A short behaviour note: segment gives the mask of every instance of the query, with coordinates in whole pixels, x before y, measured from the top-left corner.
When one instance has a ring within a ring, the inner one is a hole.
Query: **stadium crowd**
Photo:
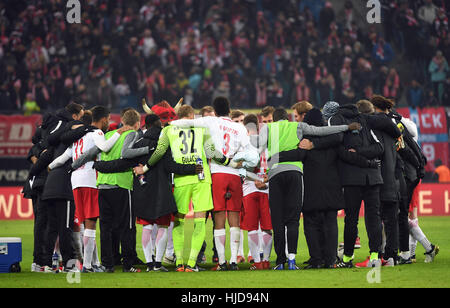
[[[346,103],[369,97],[375,92],[398,100],[405,95],[411,107],[448,105],[450,84],[448,57],[450,53],[450,35],[448,27],[448,0],[382,0],[382,29],[367,24],[365,16],[347,0],[343,9],[336,9],[331,1],[315,0],[270,1],[264,0],[231,1],[169,0],[135,0],[125,1],[81,0],[82,23],[78,24],[67,24],[65,1],[21,0],[9,0],[0,2],[0,110],[4,113],[31,113],[56,110],[64,106],[71,100],[92,106],[101,105],[115,111],[134,104],[137,98],[145,97],[152,103],[184,97],[187,104],[199,109],[220,95],[229,98],[236,108],[261,107],[267,105],[287,107],[300,100],[307,100],[320,109],[328,99]],[[411,70],[403,79],[399,75],[399,59]]]

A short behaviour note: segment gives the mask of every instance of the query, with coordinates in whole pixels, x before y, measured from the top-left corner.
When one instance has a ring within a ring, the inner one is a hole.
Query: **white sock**
[[[295,258],[296,254],[292,253],[289,253],[288,256],[288,260],[295,260]]]
[[[154,223],[151,236],[152,242],[152,250],[153,248],[152,253],[154,255],[156,255],[155,248],[156,250],[156,239],[158,230],[158,226],[155,224]]]
[[[79,232],[80,241],[81,245],[83,245],[83,240],[85,229],[84,223],[80,224],[80,234]],[[82,246],[81,251],[84,252],[84,247]]]
[[[244,256],[244,248],[243,250],[244,242],[244,231],[242,230],[240,230],[240,241],[239,245],[238,256]]]
[[[404,252],[400,252],[400,257],[407,260],[408,259],[410,258],[410,251],[402,251]]]
[[[248,243],[249,249],[252,253],[253,258],[255,263],[259,263],[261,262],[260,258],[259,249],[259,235],[257,230],[253,230],[255,231],[249,231],[248,234]]]
[[[156,240],[156,251],[155,262],[161,262],[165,252],[167,244],[168,236],[168,229],[161,226],[158,230]]]
[[[92,260],[93,254],[96,244],[96,230],[86,229],[85,228],[83,241],[84,245],[84,255],[83,266],[88,269],[92,268]]]
[[[264,254],[264,247],[263,236],[265,232],[262,231],[260,227],[259,227],[258,231],[259,241],[259,251],[260,255],[263,254]]]
[[[225,229],[215,229],[214,232],[214,239],[218,256],[219,261],[219,265],[225,263],[226,259],[225,258],[225,247],[226,237],[226,233]]]
[[[272,244],[273,238],[271,233],[261,232],[263,233],[262,235],[263,253],[263,261],[269,261],[270,259],[271,252],[272,248]]]
[[[413,236],[410,233],[409,240],[410,254],[411,256],[415,256],[415,252],[417,245],[417,240],[415,240]]]
[[[287,233],[287,229],[285,226],[285,252],[286,256],[289,255],[288,246]]]
[[[230,227],[230,247],[231,253],[230,264],[233,263],[237,263],[237,257],[239,248],[240,238],[240,228],[238,227]]]
[[[93,254],[92,259],[92,265],[94,265],[98,267],[101,265],[100,262],[98,255],[98,252],[97,245],[95,245]]]
[[[418,224],[418,220],[417,218],[413,220],[409,220],[409,227],[410,233],[415,239],[421,243],[427,253],[429,251],[432,249],[431,244],[421,229]]]
[[[146,225],[143,227],[142,234],[142,244],[145,260],[146,263],[150,263],[153,262],[152,256],[153,254],[152,230],[153,225]]]
[[[172,234],[173,228],[174,223],[172,222],[171,222],[168,228],[168,237],[167,244],[166,248],[165,255],[170,257],[173,256],[174,252],[174,247]]]

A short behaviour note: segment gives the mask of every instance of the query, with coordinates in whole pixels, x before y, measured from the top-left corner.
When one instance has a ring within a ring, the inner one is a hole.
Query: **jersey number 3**
[[[227,155],[230,149],[230,139],[231,139],[229,134],[227,133],[225,133],[224,136],[224,141],[223,154],[226,155]]]

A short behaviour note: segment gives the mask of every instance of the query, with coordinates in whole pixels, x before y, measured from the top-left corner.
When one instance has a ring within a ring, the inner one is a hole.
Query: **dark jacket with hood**
[[[132,205],[136,216],[145,220],[152,220],[178,211],[173,195],[172,186],[171,173],[189,175],[195,174],[195,165],[190,165],[178,164],[174,161],[170,150],[168,150],[160,161],[152,167],[148,172],[144,174],[144,180],[147,184],[141,185],[138,177],[134,176],[132,199]],[[161,131],[161,128],[153,126],[146,131],[142,138],[134,144],[133,148],[149,147],[149,154],[138,157],[134,159],[123,159],[111,161],[98,161],[94,162],[94,168],[98,171],[104,173],[121,172],[139,164],[146,164],[156,148]]]
[[[397,140],[383,131],[375,130],[375,133],[380,142],[383,144],[384,150],[382,157],[381,172],[383,179],[383,184],[380,189],[380,201],[389,202],[398,202],[400,199],[400,183],[398,179],[398,175],[402,166],[402,162],[399,162],[397,150]],[[383,117],[392,122],[391,118],[387,114],[383,113],[376,114]]]
[[[63,154],[69,145],[73,142],[79,139],[76,135],[74,139],[65,143],[61,142],[61,136],[71,128],[71,126],[79,122],[73,121],[72,115],[64,109],[57,111],[54,119],[49,120],[53,123],[48,125],[45,122],[46,130],[46,134],[44,137],[44,144],[48,144],[48,150],[46,153],[51,151],[53,149],[52,153],[48,153],[48,155],[41,155],[43,159],[42,164],[45,168],[56,158]],[[42,196],[42,200],[54,199],[73,200],[73,197],[71,181],[71,176],[69,173],[71,161],[69,160],[62,166],[54,169],[49,172],[45,183]]]
[[[381,158],[384,150],[383,144],[375,139],[373,130],[379,129],[396,138],[400,137],[400,132],[396,125],[389,119],[375,115],[366,115],[359,113],[356,105],[345,105],[340,107],[338,113],[334,116],[330,118],[329,123],[332,125],[348,124],[352,122],[359,122],[363,128],[359,131],[347,132],[343,133],[343,142],[342,146],[344,150],[354,149],[359,154],[370,160]],[[383,180],[380,168],[361,167],[344,161],[341,159],[338,164],[341,181],[342,186],[352,186],[379,185],[383,184]]]

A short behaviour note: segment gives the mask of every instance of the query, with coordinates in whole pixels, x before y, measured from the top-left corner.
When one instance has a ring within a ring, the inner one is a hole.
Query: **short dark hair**
[[[213,103],[213,107],[216,115],[219,116],[228,116],[230,113],[230,105],[229,100],[225,97],[218,97],[214,99]]]
[[[289,120],[288,114],[286,110],[284,108],[278,107],[280,108],[276,108],[273,114],[273,121],[276,122],[282,120]]]
[[[65,107],[65,110],[71,114],[71,115],[76,114],[78,114],[84,109],[82,105],[72,102]]]
[[[160,120],[160,118],[155,114],[150,114],[145,117],[145,126],[147,129],[151,127],[152,126],[154,126],[156,122]]]
[[[231,113],[231,117],[232,119],[237,118],[243,115],[245,115],[244,112],[243,112],[240,110],[236,109],[237,110],[233,110]]]
[[[89,126],[92,124],[93,120],[93,115],[91,111],[86,109],[83,115],[80,120],[82,121],[84,125]]]
[[[275,109],[275,108],[271,106],[267,106],[263,108],[261,112],[261,116],[266,117],[273,113]]]
[[[101,120],[101,119],[109,116],[110,112],[108,108],[103,106],[96,106],[91,109],[92,115],[92,120],[93,122],[97,122]]]
[[[243,122],[244,126],[245,126],[250,123],[252,123],[256,125],[257,128],[259,123],[258,118],[255,114],[249,114],[247,115],[246,115]]]

